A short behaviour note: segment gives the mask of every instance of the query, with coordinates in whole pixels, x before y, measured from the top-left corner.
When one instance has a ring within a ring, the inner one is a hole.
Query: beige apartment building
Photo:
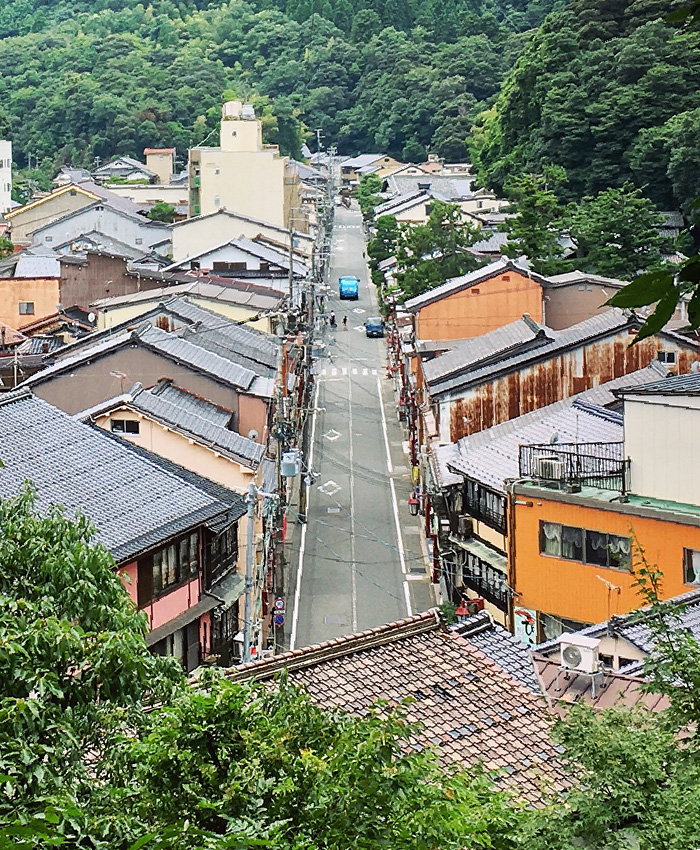
[[[256,118],[253,106],[237,101],[229,101],[223,105],[219,147],[196,147],[189,150],[189,215],[194,216],[216,212],[223,209],[261,220],[282,227],[293,225],[295,229],[306,230],[296,218],[302,214],[295,211],[299,194],[293,185],[295,181],[287,166],[289,159],[280,155],[277,145],[264,145],[262,139],[262,122]]]

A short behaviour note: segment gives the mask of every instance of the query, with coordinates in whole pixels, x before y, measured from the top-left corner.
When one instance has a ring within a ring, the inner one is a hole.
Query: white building
[[[12,141],[0,140],[0,213],[6,213],[12,206],[11,190],[12,190]]]

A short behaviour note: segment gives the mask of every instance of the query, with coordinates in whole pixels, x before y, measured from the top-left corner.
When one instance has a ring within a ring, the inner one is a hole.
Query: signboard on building
[[[534,647],[537,643],[537,611],[520,606],[515,606],[513,614],[514,618],[514,634],[523,645],[530,647]]]

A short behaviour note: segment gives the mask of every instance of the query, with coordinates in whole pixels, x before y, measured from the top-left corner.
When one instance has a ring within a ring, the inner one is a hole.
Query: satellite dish
[[[95,321],[96,317],[95,313],[91,312],[88,315],[88,321],[91,323]]]
[[[259,434],[257,430],[255,429],[251,429],[248,433],[247,438],[253,441],[257,441]]]
[[[569,645],[562,650],[562,658],[566,666],[576,668],[580,666],[582,661],[582,654],[579,648]]]

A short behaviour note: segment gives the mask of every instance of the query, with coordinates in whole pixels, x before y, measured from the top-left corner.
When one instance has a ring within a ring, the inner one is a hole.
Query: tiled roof
[[[540,690],[530,652],[516,637],[494,621],[485,610],[470,617],[465,621],[456,625],[451,628],[517,680],[534,693],[539,694]]]
[[[183,268],[193,261],[227,247],[231,247],[259,259],[272,265],[288,271],[289,267],[289,260],[288,253],[274,248],[262,242],[244,237],[239,237],[234,239],[230,239],[184,258],[167,266],[163,271],[170,271]],[[305,277],[308,273],[308,267],[304,264],[293,259],[292,265],[294,274],[300,277]]]
[[[17,494],[27,479],[37,488],[39,508],[46,509],[53,504],[62,504],[69,513],[81,512],[96,525],[98,538],[110,551],[117,562],[122,563],[188,530],[231,511],[241,516],[246,508],[242,497],[219,486],[215,496],[210,482],[172,464],[166,464],[144,456],[110,435],[83,424],[25,390],[18,390],[0,398],[0,454],[4,465],[0,479],[0,496],[6,498]]]
[[[470,246],[469,251],[476,253],[482,253],[495,254],[500,253],[501,248],[508,242],[509,236],[506,232],[494,231]]]
[[[654,647],[651,631],[645,621],[649,608],[644,608],[627,614],[613,617],[608,621],[586,627],[575,633],[594,638],[601,638],[605,636],[617,636],[629,642],[642,652],[648,655]],[[669,600],[678,607],[680,619],[678,626],[689,631],[696,640],[700,642],[700,587]],[[548,656],[557,648],[558,639],[539,644],[537,651]],[[623,673],[636,673],[641,671],[644,662],[636,661],[625,667]]]
[[[273,230],[285,235],[289,232],[288,228],[261,220],[228,210],[222,208],[216,211],[196,216],[168,225],[171,229],[195,223],[216,216],[225,216],[236,219],[263,226],[266,229]],[[300,231],[294,231],[294,239],[299,241],[299,239],[313,242],[315,238],[308,234]]]
[[[518,455],[521,444],[547,443],[556,432],[559,442],[614,442],[622,439],[622,418],[603,407],[616,402],[614,392],[617,387],[633,384],[639,386],[654,381],[665,367],[655,362],[649,366],[568,398],[491,427],[453,443],[433,447],[432,452],[436,460],[439,483],[444,487],[462,483],[464,475],[481,482],[498,492],[504,492],[504,480],[519,477]]]
[[[626,286],[628,282],[617,279],[613,279],[577,270],[562,274],[548,276],[548,288],[554,288],[574,284],[593,283],[614,289],[618,289]]]
[[[430,203],[432,197],[426,192],[419,191],[392,198],[377,206],[374,211],[375,219],[384,215],[395,215],[422,203]]]
[[[517,272],[538,282],[544,284],[546,280],[519,263],[507,258],[501,258],[476,270],[452,279],[405,302],[404,308],[410,312],[414,312],[427,305],[453,294],[464,290],[491,278],[509,271]]]
[[[434,746],[445,764],[467,766],[482,760],[487,770],[497,774],[497,784],[514,792],[517,797],[532,804],[540,804],[544,793],[561,791],[568,785],[558,752],[550,737],[551,721],[542,700],[475,647],[442,624],[434,610],[401,621],[357,634],[276,656],[268,660],[232,669],[229,674],[234,681],[265,680],[287,668],[290,680],[307,688],[313,700],[326,709],[341,709],[356,714],[364,714],[379,700],[386,700],[389,706],[396,706],[411,698],[406,708],[408,721],[424,724],[412,743],[415,749]]]
[[[373,154],[361,154],[352,158],[347,159],[341,163],[343,168],[351,168],[357,170],[367,165],[369,165],[384,157],[386,154],[378,153]]]
[[[60,266],[60,262],[57,257],[41,256],[34,256],[24,253],[20,256],[14,271],[14,278],[59,278],[61,273]]]
[[[139,344],[170,359],[206,373],[215,379],[244,391],[251,389],[256,377],[255,372],[175,334],[170,334],[149,324],[145,324],[131,332],[127,331],[102,339],[91,346],[82,348],[72,355],[62,359],[31,376],[24,382],[25,386],[41,383],[55,375],[71,369],[98,356],[128,345]]]
[[[394,173],[387,176],[386,180],[389,192],[394,196],[413,194],[419,191],[426,191],[433,199],[449,202],[470,198],[474,194],[473,185],[476,179],[472,176],[442,175],[433,173],[414,175]]]
[[[583,701],[597,709],[616,707],[630,707],[640,704],[653,711],[661,711],[669,707],[670,702],[667,696],[644,692],[645,679],[639,677],[607,671],[602,675],[593,677],[572,672],[564,673],[558,663],[535,653],[533,660],[540,688],[553,706],[563,709],[567,704]]]
[[[151,290],[97,300],[91,303],[97,310],[106,311],[126,305],[154,302],[176,295],[189,295],[194,298],[201,298],[224,303],[229,303],[262,311],[275,309],[283,297],[283,293],[268,286],[262,286],[256,283],[231,280],[214,282],[209,279],[190,279],[189,282],[166,286]]]
[[[83,420],[89,416],[126,406],[162,423],[204,444],[209,448],[248,466],[257,467],[265,451],[264,446],[229,429],[232,412],[174,386],[169,380],[163,380],[155,387],[147,390],[138,386],[131,392],[106,401],[97,406],[76,416]]]
[[[696,372],[686,374],[667,377],[652,383],[647,384],[641,387],[625,386],[617,390],[616,395],[623,397],[627,395],[668,396],[681,396],[685,395],[694,396],[700,394],[700,373]]]
[[[587,442],[617,442],[622,440],[623,428],[622,417],[600,408],[574,402],[567,405],[553,405],[556,409],[545,408],[507,422],[508,428],[503,428],[499,425],[458,441],[446,461],[448,469],[456,474],[463,475],[480,482],[499,493],[505,493],[504,480],[519,477],[519,445],[548,443],[555,436],[558,443]],[[526,422],[519,421],[528,417]]]

